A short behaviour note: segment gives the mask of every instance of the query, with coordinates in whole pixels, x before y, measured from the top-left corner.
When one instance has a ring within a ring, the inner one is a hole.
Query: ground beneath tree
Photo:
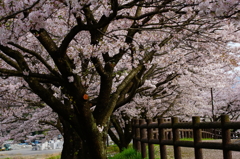
[[[0,151],[0,158],[8,158],[8,157],[12,159],[45,159],[49,157],[57,155],[61,153],[61,149],[49,150],[37,151],[33,151],[30,149],[22,149],[22,150],[2,151]],[[223,155],[222,150],[203,149],[203,158],[206,159],[223,159]],[[194,149],[192,148],[181,147],[182,157],[182,159],[194,159]],[[167,146],[168,159],[174,159],[173,151],[173,147],[171,146]],[[232,159],[240,159],[240,151],[232,151]],[[221,140],[208,140],[211,142],[221,142]],[[234,142],[238,144],[240,144],[240,140],[234,140],[231,142]],[[159,154],[159,152],[155,152],[155,154]],[[156,155],[156,159],[159,159],[158,155],[157,157]],[[203,142],[207,142],[209,141],[205,141]]]

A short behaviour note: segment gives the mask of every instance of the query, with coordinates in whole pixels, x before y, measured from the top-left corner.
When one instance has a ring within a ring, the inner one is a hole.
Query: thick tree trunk
[[[72,134],[71,136],[69,132],[69,134],[65,135],[64,136],[64,143],[62,152],[61,157],[63,159],[77,159],[81,158],[82,154],[81,153],[81,147],[82,147],[80,138],[77,136],[79,135],[72,135],[76,133],[74,132],[75,133],[70,133]]]
[[[83,154],[81,154],[82,150],[82,144],[81,140],[79,136],[76,132],[70,125],[70,124],[62,120],[61,119],[63,126],[63,131],[64,143],[62,152],[61,157],[63,159],[77,159],[81,158]]]
[[[85,138],[81,138],[80,136],[74,128],[67,122],[63,120],[61,120],[61,121],[63,125],[63,131],[64,143],[62,152],[61,157],[63,159],[107,159],[106,154],[106,149],[105,138],[95,138],[95,140],[91,140],[91,134]],[[102,147],[102,150],[96,149],[93,147]],[[90,142],[85,142],[88,141]]]

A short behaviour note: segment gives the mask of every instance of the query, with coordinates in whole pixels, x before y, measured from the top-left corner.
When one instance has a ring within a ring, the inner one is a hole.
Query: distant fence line
[[[231,134],[230,129],[240,129],[240,122],[230,122],[228,115],[221,115],[221,122],[200,122],[200,117],[193,117],[191,122],[185,122],[179,123],[179,119],[176,117],[172,117],[171,123],[166,123],[163,118],[159,118],[156,123],[151,119],[132,119],[133,133],[133,147],[141,153],[143,158],[146,158],[147,151],[146,146],[148,144],[148,154],[149,159],[154,159],[154,144],[159,144],[160,153],[161,159],[167,159],[166,145],[172,145],[174,150],[174,159],[181,159],[181,147],[190,147],[194,148],[195,154],[195,159],[203,159],[202,148],[209,149],[214,149],[223,150],[223,159],[232,159],[232,151],[240,151],[240,144],[231,143]],[[209,135],[213,136],[213,133],[206,131],[206,129],[220,129],[222,133],[217,136],[222,138],[222,143],[210,142],[202,142],[202,137]],[[187,132],[193,132],[188,136],[193,138],[193,141],[180,141],[180,137],[181,138],[185,136],[180,134],[183,134]],[[186,129],[192,129],[190,131]]]
[[[222,138],[222,134],[221,129],[215,129],[211,128],[213,129],[202,129],[201,134],[202,132],[202,138],[209,138],[216,139],[220,139]],[[179,129],[179,132],[180,138],[193,138],[193,129]],[[164,129],[165,139],[171,139],[173,138],[172,129]],[[240,132],[231,132],[231,138],[234,139],[240,139]],[[157,139],[158,137],[158,131],[155,127],[155,129],[153,129],[153,133],[154,137],[152,138]],[[164,118],[164,123],[171,123],[171,119],[169,118]],[[189,122],[187,121],[179,121],[182,122]],[[153,122],[155,121],[154,119]]]

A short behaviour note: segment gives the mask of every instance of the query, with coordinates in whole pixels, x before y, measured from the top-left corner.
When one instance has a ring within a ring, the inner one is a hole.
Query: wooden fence
[[[231,142],[231,134],[230,129],[240,129],[240,122],[230,122],[228,115],[221,115],[221,122],[200,122],[200,117],[193,117],[191,122],[178,123],[179,119],[176,117],[172,117],[171,123],[165,123],[163,118],[159,118],[156,123],[150,119],[144,120],[146,119],[134,119],[132,122],[133,127],[132,132],[133,130],[133,147],[137,150],[142,153],[142,158],[147,158],[147,153],[146,145],[148,145],[148,155],[149,159],[154,159],[154,144],[159,144],[160,153],[161,159],[167,159],[166,145],[172,145],[174,152],[174,159],[181,159],[181,147],[190,147],[194,148],[195,155],[195,159],[203,159],[202,149],[214,149],[223,150],[223,159],[232,159],[232,151],[240,151],[240,144],[236,144]],[[202,142],[202,137],[204,133],[202,133],[202,129],[221,129],[221,134],[222,142],[218,143],[214,142]],[[191,129],[193,136],[193,141],[180,141],[180,133],[182,129]],[[170,130],[172,135],[172,139],[167,139],[166,134]],[[154,130],[156,131],[157,128],[157,134]]]

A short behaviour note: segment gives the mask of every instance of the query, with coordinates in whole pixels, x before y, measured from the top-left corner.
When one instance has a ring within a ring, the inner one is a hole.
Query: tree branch
[[[63,40],[59,48],[59,49],[61,53],[65,53],[69,45],[69,44],[78,33],[82,30],[86,29],[87,28],[83,25],[79,25],[79,23],[77,26],[73,27],[67,35]]]
[[[107,76],[107,74],[104,69],[100,60],[96,57],[91,57],[91,60],[95,67],[95,68],[100,76]]]
[[[52,68],[39,54],[34,51],[28,49],[17,44],[11,42],[8,44],[12,44],[11,45],[16,47],[21,50],[32,55],[37,58],[40,62],[43,62],[41,63],[45,65],[43,66],[46,66],[47,69],[56,76],[60,78],[61,77],[59,73],[53,69]]]
[[[20,69],[18,64],[14,61],[9,58],[3,54],[0,53],[0,58],[10,65],[11,66],[15,68],[17,70],[19,70]]]

